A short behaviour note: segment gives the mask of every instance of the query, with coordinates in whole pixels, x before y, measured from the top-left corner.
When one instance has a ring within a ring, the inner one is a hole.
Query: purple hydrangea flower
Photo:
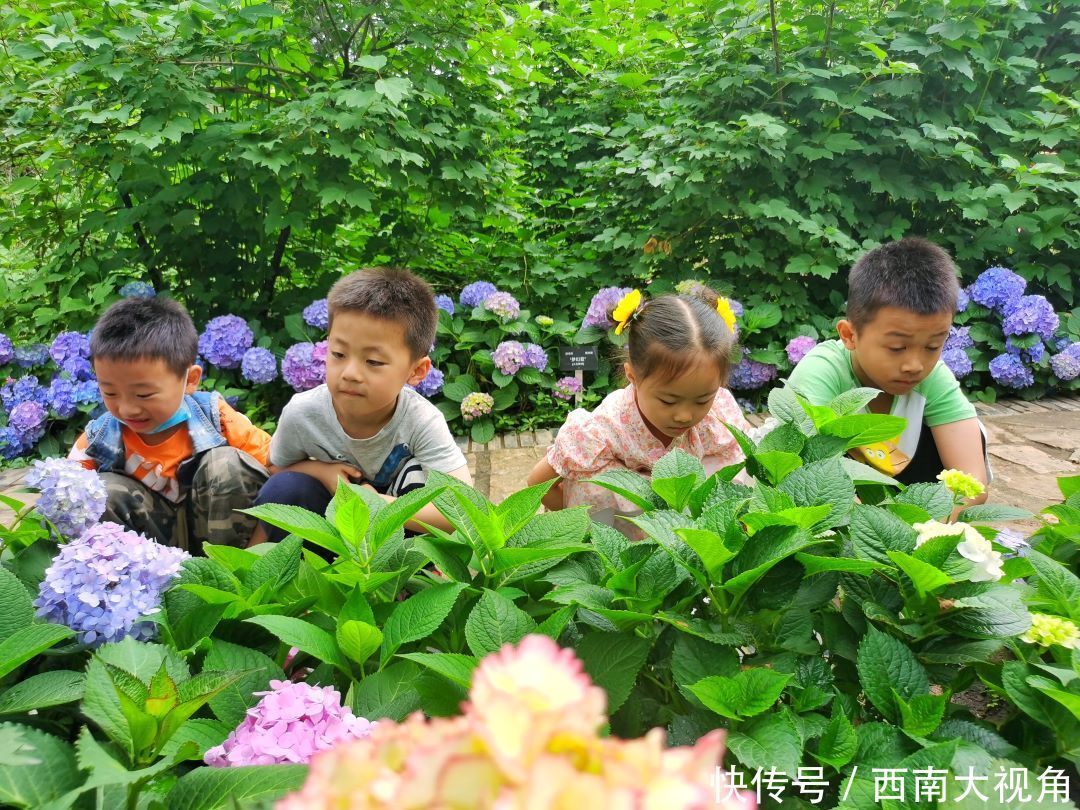
[[[1031,369],[1026,366],[1019,357],[1006,353],[993,358],[988,365],[992,378],[1000,384],[1013,389],[1021,389],[1031,386],[1034,382],[1034,377]]]
[[[492,412],[494,405],[494,399],[490,394],[475,392],[467,395],[461,403],[460,408],[464,421],[470,422],[482,416],[488,415]]]
[[[10,362],[11,362],[14,357],[14,347],[11,340],[5,334],[0,334],[0,366],[5,365]]]
[[[80,332],[71,331],[61,333],[55,338],[49,349],[49,353],[56,365],[75,379],[82,380],[90,379],[93,375],[89,360],[90,356],[90,342],[88,336]]]
[[[445,381],[443,372],[432,366],[425,377],[412,388],[425,397],[430,398],[437,394],[442,390]]]
[[[786,351],[789,361],[794,365],[798,364],[818,343],[814,338],[807,336],[797,336],[789,341],[786,347]]]
[[[1033,364],[1039,362],[1045,353],[1045,344],[1039,341],[1029,347],[1022,347],[1015,344],[1012,337],[1007,337],[1005,343],[1007,352],[1016,356],[1020,357],[1023,362]]]
[[[75,538],[99,521],[106,508],[107,491],[104,483],[96,472],[86,469],[76,462],[60,458],[51,458],[44,460],[35,460],[26,478],[26,485],[40,489],[41,494],[35,506],[36,511],[49,520],[65,538]]]
[[[960,313],[965,312],[970,302],[969,294],[965,288],[960,288],[958,292],[956,312]]]
[[[9,411],[22,402],[32,401],[44,406],[48,404],[48,390],[39,384],[38,377],[31,375],[25,375],[15,380],[10,378],[0,389],[0,401],[5,409]]]
[[[241,372],[244,378],[253,383],[260,384],[268,384],[278,377],[277,361],[274,355],[270,350],[259,347],[249,348],[244,354],[241,363]]]
[[[210,363],[219,367],[229,369],[239,367],[244,354],[254,343],[254,334],[244,319],[234,315],[222,315],[214,318],[208,323],[204,332],[198,338],[198,353]]]
[[[10,427],[2,427],[0,430],[0,457],[7,460],[18,458],[31,450],[34,445],[25,436],[15,429]]]
[[[44,406],[36,401],[29,400],[19,403],[8,414],[8,426],[28,437],[43,433],[47,414]]]
[[[339,692],[330,686],[321,687],[281,680],[270,680],[270,690],[254,693],[262,698],[223,743],[208,750],[204,757],[205,764],[215,767],[284,764],[306,764],[317,753],[349,740],[366,738],[377,724],[354,715],[349,707],[342,705]]]
[[[957,379],[962,379],[969,375],[973,369],[972,361],[965,350],[961,348],[953,348],[942,351],[941,359]]]
[[[443,294],[434,296],[437,308],[446,312],[451,316],[454,314],[455,310],[454,302],[450,296]]]
[[[511,340],[501,342],[492,353],[492,359],[499,372],[509,376],[514,374],[526,364],[525,347],[518,341]]]
[[[94,647],[130,636],[138,640],[153,638],[157,625],[144,620],[159,610],[161,594],[178,574],[182,563],[190,556],[181,549],[166,547],[115,523],[103,522],[94,525],[63,546],[46,572],[35,601],[38,616],[55,623],[64,624],[78,633],[80,642]]]
[[[286,352],[281,365],[282,376],[289,385],[298,392],[308,390],[325,382],[325,351],[320,354],[315,345],[308,342],[294,344]]]
[[[757,406],[750,400],[743,397],[736,398],[736,402],[744,413],[752,414],[757,412]]]
[[[958,350],[969,348],[974,346],[974,341],[970,335],[970,327],[966,326],[958,327],[954,326],[950,328],[949,334],[943,346],[943,351]]]
[[[546,351],[540,345],[533,343],[525,344],[524,351],[524,365],[531,367],[541,372],[547,371],[549,359]]]
[[[155,297],[156,292],[153,286],[147,282],[139,281],[133,281],[125,284],[119,290],[120,295],[124,297]]]
[[[1048,343],[1048,347],[1055,353],[1063,351],[1072,341],[1066,336],[1058,334],[1054,336]]]
[[[553,390],[553,395],[557,398],[564,401],[570,401],[574,396],[582,393],[584,389],[583,383],[575,377],[567,376],[556,381]]]
[[[1073,342],[1058,353],[1050,357],[1051,368],[1055,376],[1062,381],[1071,381],[1080,377],[1080,342]]]
[[[583,321],[583,326],[604,329],[609,329],[615,325],[610,315],[622,298],[630,292],[632,288],[607,287],[599,290],[592,298]]]
[[[744,306],[738,301],[734,299],[729,297],[728,301],[733,313],[737,317],[742,317],[744,313]]]
[[[484,308],[498,317],[500,321],[507,323],[516,319],[520,313],[520,304],[511,294],[504,292],[495,292],[484,299],[483,304]]]
[[[18,345],[14,350],[14,358],[16,365],[27,369],[45,365],[49,359],[49,351],[48,347],[40,343]]]
[[[324,298],[313,302],[303,309],[302,315],[305,322],[312,327],[326,331],[329,326],[328,300]]]
[[[74,415],[78,409],[75,397],[75,389],[76,383],[65,377],[58,375],[52,379],[48,392],[48,408],[60,418],[67,419]]]
[[[1045,297],[1038,295],[1027,295],[1020,298],[1006,309],[1003,324],[1003,330],[1006,335],[1015,335],[1037,334],[1044,340],[1050,340],[1059,326],[1059,318],[1050,302]]]
[[[494,284],[484,281],[476,281],[464,287],[459,297],[459,301],[463,306],[474,307],[481,305],[490,296],[498,291]]]
[[[981,273],[967,289],[970,299],[983,306],[1001,313],[1022,297],[1027,282],[1012,270],[1002,267],[991,267]]]
[[[748,351],[744,350],[744,355],[741,361],[731,369],[729,383],[730,387],[741,391],[756,390],[761,388],[777,378],[777,370],[776,366],[759,362],[751,359]]]

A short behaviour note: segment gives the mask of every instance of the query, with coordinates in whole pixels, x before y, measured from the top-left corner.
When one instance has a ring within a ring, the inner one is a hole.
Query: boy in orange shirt
[[[245,547],[256,521],[234,510],[250,507],[267,476],[270,436],[228,405],[219,393],[196,391],[202,372],[196,362],[198,334],[188,312],[173,300],[157,298],[128,298],[110,306],[97,322],[91,336],[91,358],[107,413],[92,420],[67,457],[99,472],[108,489],[108,504],[103,520],[120,523],[162,543],[198,553],[202,541]]]

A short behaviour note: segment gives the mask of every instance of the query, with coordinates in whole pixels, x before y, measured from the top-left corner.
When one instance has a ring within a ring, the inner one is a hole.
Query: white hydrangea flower
[[[1004,574],[1001,555],[993,549],[991,543],[979,533],[976,528],[963,522],[945,523],[933,520],[922,523],[917,523],[912,526],[918,533],[916,548],[931,539],[944,536],[959,536],[963,538],[956,549],[959,554],[973,563],[974,567],[968,578],[971,582],[987,582],[999,580]]]

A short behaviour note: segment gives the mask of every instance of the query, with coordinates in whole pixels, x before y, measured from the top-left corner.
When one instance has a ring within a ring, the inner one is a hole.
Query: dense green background
[[[1077,69],[1080,10],[1063,2],[713,2],[674,0],[516,5],[479,2],[169,2],[81,0],[0,5],[0,156],[0,296],[5,330],[17,339],[50,338],[61,328],[85,328],[122,281],[141,278],[184,299],[199,322],[227,311],[253,318],[271,333],[344,270],[379,261],[409,265],[449,293],[471,280],[490,279],[521,297],[534,314],[579,315],[596,287],[655,278],[660,289],[694,275],[750,303],[777,300],[787,308],[778,331],[839,310],[844,271],[859,251],[908,232],[927,235],[952,249],[968,280],[991,263],[1011,265],[1064,310],[1076,306],[1078,163]]]

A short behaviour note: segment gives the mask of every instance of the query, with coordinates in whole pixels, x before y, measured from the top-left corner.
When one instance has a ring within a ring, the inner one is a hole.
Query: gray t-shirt
[[[425,398],[410,388],[404,388],[398,398],[397,407],[389,422],[375,435],[366,439],[356,439],[349,436],[338,421],[327,385],[323,385],[295,395],[284,408],[270,444],[270,463],[278,467],[284,467],[307,459],[351,464],[362,471],[365,478],[381,492],[396,496],[422,485],[429,469],[448,473],[467,465],[464,454],[454,441],[443,414]]]

